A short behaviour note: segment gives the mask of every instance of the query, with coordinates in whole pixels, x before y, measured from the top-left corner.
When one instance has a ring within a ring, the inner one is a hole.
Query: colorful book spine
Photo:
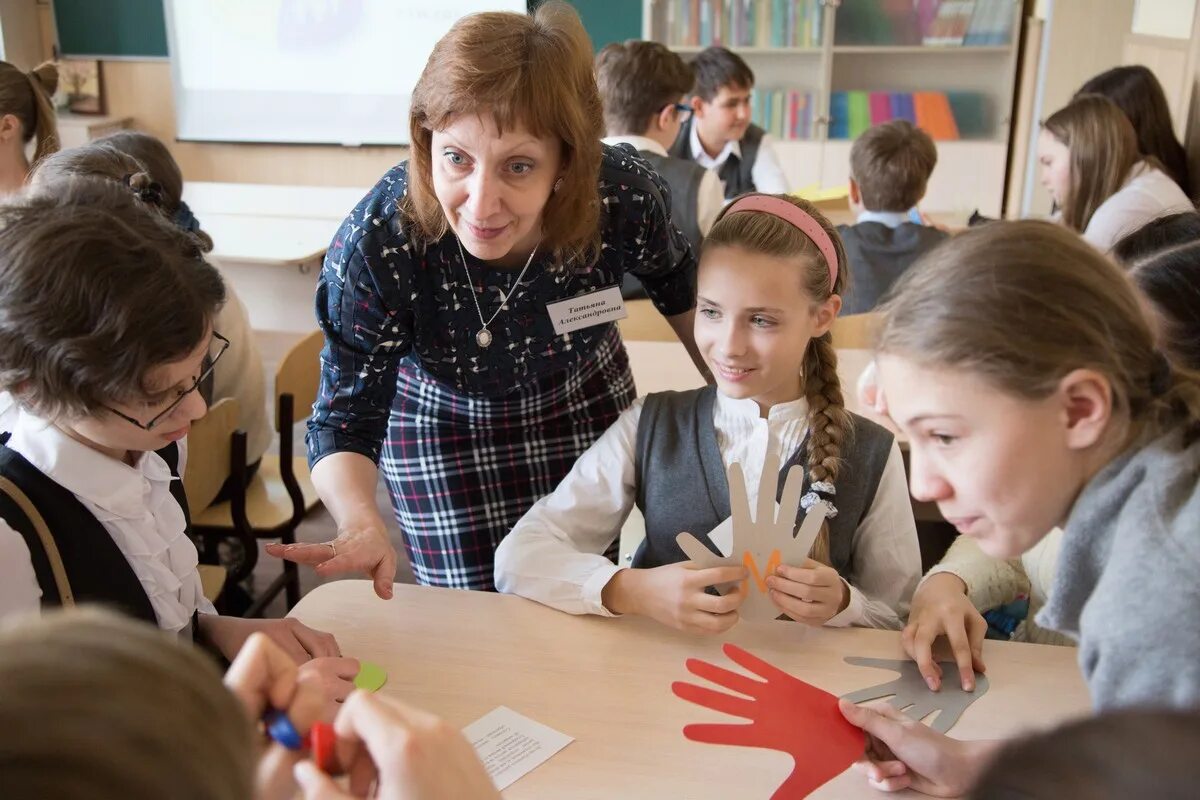
[[[830,139],[855,139],[870,127],[896,119],[906,120],[928,132],[936,140],[956,140],[964,137],[975,138],[986,138],[990,131],[987,114],[987,99],[983,94],[975,92],[888,92],[838,91],[831,94],[829,135]]]
[[[718,44],[733,48],[764,48],[819,47],[822,43],[821,23],[823,16],[822,0],[668,0],[664,16],[666,41],[670,46],[703,47]]]

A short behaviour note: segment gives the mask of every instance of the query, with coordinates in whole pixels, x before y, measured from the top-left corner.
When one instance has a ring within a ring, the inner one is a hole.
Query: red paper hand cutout
[[[724,693],[685,682],[674,682],[671,689],[678,697],[710,709],[750,720],[750,724],[690,724],[683,729],[684,736],[693,741],[770,749],[788,753],[794,760],[794,770],[772,795],[772,800],[793,800],[804,797],[844,771],[864,754],[866,743],[863,731],[847,722],[838,709],[835,696],[799,680],[738,647],[727,643],[722,650],[736,663],[765,680],[761,681],[697,659],[687,659],[688,671],[737,694]]]

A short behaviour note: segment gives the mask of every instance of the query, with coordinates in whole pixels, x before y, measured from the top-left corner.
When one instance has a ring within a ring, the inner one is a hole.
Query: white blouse
[[[22,409],[7,445],[72,494],[100,522],[126,558],[150,600],[161,628],[177,633],[187,628],[194,613],[215,613],[215,608],[204,596],[197,568],[197,550],[186,534],[184,512],[169,491],[173,478],[165,461],[155,453],[144,453],[135,467],[115,460],[68,436],[64,431]],[[38,610],[42,592],[35,576],[28,547],[21,535],[0,519],[0,618],[15,613]],[[186,462],[186,440],[179,441],[179,471],[182,475]]]
[[[1194,210],[1194,205],[1178,185],[1167,174],[1143,161],[1135,164],[1122,188],[1105,200],[1092,215],[1082,235],[1084,239],[1101,251],[1108,253],[1122,237],[1161,217]]]
[[[643,401],[639,398],[579,459],[554,492],[538,501],[501,543],[496,553],[495,579],[498,590],[523,596],[569,613],[613,616],[600,602],[603,588],[620,568],[602,555],[617,537],[635,502],[635,442]],[[870,510],[853,535],[848,607],[826,623],[832,626],[856,625],[898,630],[920,576],[921,562],[915,524],[899,450],[894,442]],[[802,443],[807,429],[808,403],[803,399],[771,407],[768,418],[763,420],[754,400],[736,400],[717,392],[713,419],[719,448],[726,466],[737,460],[743,464],[752,508],[755,500],[763,459],[768,450],[790,454]]]

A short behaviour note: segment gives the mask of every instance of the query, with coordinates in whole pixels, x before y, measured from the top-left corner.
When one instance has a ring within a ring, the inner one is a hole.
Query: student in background
[[[266,739],[256,728],[267,708],[283,711],[301,736],[308,733],[321,714],[322,692],[311,676],[305,676],[273,641],[259,633],[250,637],[222,679],[211,660],[194,649],[111,614],[92,609],[57,613],[0,629],[0,789],[5,797],[105,800],[170,797],[179,800],[283,800],[296,796],[298,779],[306,791],[319,784],[325,791],[308,797],[346,797],[319,775],[305,754]],[[359,693],[337,714],[338,756],[353,764],[360,778],[372,770],[379,780],[379,797],[394,800],[494,800],[499,796],[462,734],[434,717],[391,700]]]
[[[1061,210],[1061,222],[1103,252],[1109,251],[1119,238],[1156,218],[1193,209],[1192,202],[1154,158],[1144,158],[1139,154],[1136,134],[1130,121],[1114,103],[1099,95],[1080,96],[1045,120],[1038,140],[1038,160],[1041,167],[1041,182]]]
[[[1175,362],[1200,371],[1200,213],[1189,212],[1160,219],[1121,240],[1114,249],[1114,255],[1121,264],[1126,267],[1150,310],[1158,346]]]
[[[106,180],[78,178],[32,187],[0,208],[0,388],[12,394],[21,410],[10,436],[0,442],[0,475],[12,483],[0,495],[0,617],[78,602],[106,602],[132,617],[205,645],[231,660],[254,631],[266,632],[298,662],[322,676],[331,702],[346,697],[359,667],[354,659],[342,659],[335,639],[291,619],[255,620],[219,616],[203,593],[181,480],[186,466],[186,434],[207,409],[197,390],[224,350],[223,337],[212,325],[225,294],[219,274],[203,260],[196,242],[133,197],[150,183],[144,174],[132,178],[130,187]]]
[[[869,128],[853,144],[850,156],[850,206],[858,221],[853,225],[842,225],[837,228],[845,247],[853,278],[843,302],[842,314],[858,314],[872,311],[902,273],[921,255],[947,238],[948,234],[936,228],[913,222],[914,210],[924,195],[928,181],[937,162],[937,149],[928,134],[904,120],[896,120]]]
[[[724,47],[712,46],[701,52],[692,62],[695,75],[695,89],[691,103],[695,114],[682,127],[669,153],[673,157],[695,161],[703,167],[717,172],[724,185],[724,195],[727,200],[747,192],[774,194],[788,192],[790,188],[773,146],[773,138],[761,128],[751,123],[751,95],[755,80],[753,73],[743,59]]]
[[[575,614],[642,614],[677,629],[705,633],[722,632],[736,623],[743,594],[710,595],[705,587],[747,577],[743,566],[696,569],[674,540],[681,531],[691,532],[717,552],[729,552],[733,543],[709,537],[729,514],[725,469],[733,461],[741,462],[753,498],[768,448],[786,463],[803,465],[808,489],[828,492],[839,513],[827,521],[804,568],[784,566],[766,580],[780,613],[812,625],[898,628],[920,570],[919,549],[899,451],[892,433],[845,410],[829,329],[840,307],[840,292],[847,279],[846,259],[834,228],[808,203],[786,196],[748,195],[729,204],[707,237],[700,265],[695,335],[717,385],[689,392],[665,392],[638,399],[578,461],[553,493],[537,503],[499,546],[496,557],[496,587]],[[645,517],[647,537],[628,570],[604,557],[636,502]]]
[[[1190,708],[1200,703],[1200,625],[1194,613],[1200,598],[1194,567],[1200,552],[1194,522],[1200,514],[1200,373],[1170,362],[1158,348],[1132,285],[1116,265],[1060,226],[1034,221],[993,223],[957,235],[927,256],[906,275],[885,307],[877,347],[880,384],[891,414],[910,439],[912,496],[937,503],[942,514],[991,557],[1014,558],[1034,546],[1057,524],[1065,530],[1053,588],[1037,622],[1078,641],[1079,663],[1097,711],[1136,706]],[[952,797],[966,792],[997,749],[998,743],[954,741],[919,724],[907,725],[895,709],[842,706],[844,715],[879,741],[871,747],[868,774],[878,788],[894,790],[909,787]],[[895,757],[878,759],[883,744]],[[923,663],[922,673],[931,679],[931,664]]]
[[[1132,798],[1153,798],[1157,800],[1190,800],[1195,797],[1199,773],[1194,756],[1200,751],[1200,713],[1194,710],[1181,712],[1128,710],[1064,724],[1046,732],[1023,738],[1004,747],[970,793],[971,800],[1059,800],[1068,796],[1073,800],[1128,800]]]
[[[139,173],[147,176],[148,186],[137,195],[156,213],[161,213],[196,240],[202,252],[209,252],[214,244],[182,200],[183,181],[178,165],[162,143],[148,134],[126,131],[52,155],[38,165],[31,180],[36,186],[75,176],[94,176],[123,183]],[[266,402],[265,368],[243,303],[232,287],[226,284],[226,301],[218,313],[214,326],[230,340],[230,346],[212,376],[212,386],[201,388],[213,402],[229,397],[237,399],[239,407],[239,427],[247,433],[247,478],[253,476],[272,440],[273,427],[267,413]]]
[[[24,185],[30,168],[27,147],[31,141],[35,141],[33,160],[37,161],[58,149],[57,123],[52,98],[58,84],[58,72],[55,64],[47,62],[27,73],[7,62],[0,61],[0,196],[17,191]]]
[[[1189,198],[1193,195],[1185,149],[1176,138],[1169,109],[1163,89],[1153,72],[1143,65],[1117,66],[1086,81],[1076,94],[1076,98],[1086,94],[1097,94],[1105,96],[1117,105],[1131,122],[1137,136],[1138,150],[1143,156],[1154,158]]]
[[[717,174],[698,165],[695,161],[668,156],[668,148],[675,142],[684,121],[692,116],[693,108],[682,103],[694,84],[694,72],[677,54],[658,42],[629,40],[608,45],[596,56],[596,72],[607,135],[603,141],[609,145],[627,144],[632,146],[666,182],[671,192],[671,218],[698,254],[701,242],[724,205],[723,188]]]

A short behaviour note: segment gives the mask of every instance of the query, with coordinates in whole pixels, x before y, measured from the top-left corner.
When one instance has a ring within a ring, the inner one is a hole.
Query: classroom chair
[[[832,341],[835,348],[842,349],[868,349],[872,347],[874,331],[880,320],[879,313],[863,313],[838,317],[834,322],[831,329]]]
[[[627,317],[617,322],[623,341],[679,341],[675,331],[649,299],[626,300]]]
[[[211,406],[207,414],[192,424],[188,438],[188,458],[182,482],[193,519],[211,506],[225,483],[232,477],[234,486],[245,486],[246,434],[238,429],[239,409],[236,399],[225,398]],[[216,605],[220,604],[226,583],[236,583],[251,574],[257,559],[257,544],[253,530],[246,518],[244,489],[234,491],[230,500],[231,529],[222,533],[220,538],[232,538],[238,541],[246,552],[246,556],[231,575],[217,561],[219,539],[214,536],[202,537],[201,558],[210,563],[201,563],[198,567],[205,597]]]
[[[310,409],[316,398],[320,372],[319,354],[323,343],[323,335],[318,329],[294,345],[281,360],[275,375],[276,407],[275,424],[279,439],[279,456],[265,455],[257,472],[246,487],[246,515],[257,537],[263,539],[278,538],[284,544],[294,543],[296,530],[302,520],[320,501],[313,485],[305,456],[293,456],[293,427],[296,422],[295,407]],[[292,608],[300,599],[299,573],[295,563],[283,561],[281,574],[251,604],[244,616],[260,616],[267,604],[282,591],[286,592],[287,608]],[[194,518],[195,527],[207,531],[229,530],[233,525],[230,503],[222,503],[208,508]]]

